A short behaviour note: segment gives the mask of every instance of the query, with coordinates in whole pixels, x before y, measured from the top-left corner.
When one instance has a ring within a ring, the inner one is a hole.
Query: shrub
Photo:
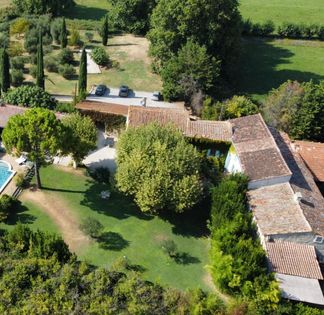
[[[24,79],[23,71],[19,69],[12,69],[11,72],[11,84],[16,87],[21,85],[23,83]]]
[[[71,65],[74,61],[74,57],[73,53],[70,49],[66,48],[63,48],[59,54],[58,57],[59,62],[61,65],[65,64],[69,64]]]
[[[66,113],[72,113],[76,111],[75,108],[74,104],[72,103],[60,103],[62,102],[58,103],[55,109],[57,112]]]
[[[102,66],[109,66],[110,64],[110,59],[106,51],[103,47],[96,47],[92,50],[91,55],[92,59],[99,65]]]
[[[110,180],[110,172],[108,168],[102,167],[100,167],[95,169],[91,171],[90,170],[90,174],[97,182],[102,183],[109,184]]]
[[[83,218],[81,223],[80,228],[83,232],[92,237],[95,238],[99,237],[104,227],[103,226],[99,221],[91,217],[85,217],[87,218]]]
[[[54,19],[51,24],[51,34],[54,41],[58,44],[60,44],[60,38],[62,26],[62,20],[57,18],[58,19]]]
[[[14,210],[15,205],[16,207],[17,202],[14,198],[5,194],[0,197],[0,222],[2,222],[6,220],[10,212],[10,211]]]
[[[45,67],[48,72],[58,72],[58,62],[56,58],[51,56],[46,56],[44,59],[44,61]]]
[[[178,252],[176,243],[172,240],[164,240],[161,246],[163,250],[169,257],[174,258],[176,257]]]
[[[69,64],[59,65],[59,74],[63,76],[66,79],[72,79],[72,77],[76,74],[76,70],[75,69],[72,65]]]
[[[85,32],[85,37],[87,38],[88,42],[92,42],[93,38],[94,38],[94,34],[91,32]]]
[[[24,50],[21,43],[17,42],[10,42],[8,50],[8,53],[10,57],[21,56],[23,54]]]
[[[36,78],[37,74],[37,66],[35,65],[31,65],[29,69],[29,74],[34,78]]]
[[[7,49],[9,46],[9,38],[7,34],[8,33],[2,32],[0,32],[0,48],[5,49]]]
[[[26,32],[29,26],[29,24],[28,20],[22,17],[17,19],[11,24],[10,29],[10,34],[12,35],[16,35],[17,33],[19,37],[20,36]]]
[[[79,31],[75,28],[73,28],[71,32],[70,38],[69,38],[68,42],[70,46],[80,46],[78,47],[82,46],[83,43],[82,43]]]
[[[292,23],[285,22],[280,26],[278,28],[278,32],[279,36],[283,37],[292,38],[300,38],[302,35],[302,29],[301,25],[296,24]]]
[[[318,29],[318,33],[317,34],[320,40],[324,40],[324,26],[320,26]]]
[[[15,56],[17,57],[14,57],[10,59],[11,67],[12,69],[23,70],[25,65],[25,61],[23,57],[19,56]]]
[[[37,107],[41,107],[50,109],[54,109],[56,107],[57,101],[53,99],[51,95],[42,89],[36,86],[29,86],[21,86],[15,89],[11,90],[4,94],[4,100],[9,104],[16,105],[33,108]]]

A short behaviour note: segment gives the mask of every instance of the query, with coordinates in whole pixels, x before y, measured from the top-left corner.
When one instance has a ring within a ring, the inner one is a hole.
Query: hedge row
[[[315,24],[311,24],[307,25],[305,24],[291,23],[285,22],[281,25],[276,28],[274,23],[270,20],[263,23],[253,23],[248,19],[243,21],[242,28],[242,35],[253,36],[262,36],[262,37],[275,35],[275,32],[280,38],[303,39],[313,39],[324,40],[324,26]]]

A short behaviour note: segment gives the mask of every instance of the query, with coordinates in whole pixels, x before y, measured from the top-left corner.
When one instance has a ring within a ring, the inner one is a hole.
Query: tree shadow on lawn
[[[199,258],[192,256],[188,253],[184,252],[179,252],[181,253],[177,253],[173,259],[178,264],[185,265],[192,264],[196,264],[201,262]]]
[[[9,213],[9,215],[6,221],[4,222],[8,225],[15,225],[19,222],[23,224],[29,224],[33,223],[36,219],[36,217],[27,213],[24,212],[28,211],[28,208],[26,206],[22,205],[20,201],[18,201],[17,204],[15,211]]]
[[[291,63],[292,62],[288,59],[294,56],[294,53],[288,49],[281,47],[274,46],[272,43],[274,39],[248,38],[243,38],[242,45],[243,50],[240,62],[240,67],[238,80],[237,84],[239,92],[251,94],[265,94],[274,88],[276,88],[288,80],[296,80],[300,82],[312,80],[317,81],[324,79],[324,77],[315,73],[295,70],[276,70],[277,66]]]
[[[130,242],[124,239],[119,233],[113,232],[104,232],[96,239],[99,243],[99,247],[106,250],[119,251],[127,247],[128,247]]]
[[[79,203],[82,205],[88,207],[92,210],[96,211],[101,214],[104,214],[108,216],[111,216],[120,220],[129,218],[130,217],[135,217],[142,220],[152,220],[154,216],[141,212],[131,198],[119,192],[110,189],[109,185],[102,184],[94,182],[89,180],[90,185],[89,185],[87,190],[84,193],[84,199]],[[100,195],[101,192],[107,190],[111,191],[111,195],[109,199],[102,199]]]
[[[172,230],[174,234],[183,236],[188,237],[194,237],[198,238],[210,235],[207,225],[207,221],[210,216],[210,201],[206,198],[191,209],[186,210],[184,213],[175,213],[171,211],[166,212],[161,214],[160,217],[164,220],[168,222],[173,225]]]

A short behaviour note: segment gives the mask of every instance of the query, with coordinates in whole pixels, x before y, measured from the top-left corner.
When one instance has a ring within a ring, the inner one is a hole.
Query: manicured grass
[[[96,183],[89,177],[78,173],[70,172],[51,166],[41,170],[42,182],[46,193],[56,197],[65,203],[67,207],[79,220],[90,216],[99,220],[104,226],[104,234],[101,240],[85,246],[77,253],[79,257],[97,266],[109,266],[119,258],[125,257],[142,272],[145,278],[178,288],[183,289],[199,287],[206,289],[210,289],[207,284],[205,267],[208,262],[208,243],[206,224],[206,219],[202,219],[204,213],[203,209],[184,216],[175,216],[164,220],[160,218],[142,214],[130,199],[119,193],[113,191],[109,200],[100,199],[100,192],[109,189],[106,185]],[[161,241],[165,239],[171,239],[176,243],[180,252],[185,254],[183,263],[177,263],[166,256],[161,249]],[[27,203],[25,207],[31,207]]]
[[[239,76],[239,91],[250,94],[258,99],[262,99],[271,89],[276,88],[285,81],[289,80],[308,81],[312,79],[316,81],[324,79],[324,43],[320,42],[312,41],[280,40],[245,38],[243,41],[243,53],[241,61],[241,72]]]
[[[70,12],[68,16],[71,18],[81,19],[92,20],[98,20],[102,18],[108,11],[110,7],[110,5],[109,1],[105,0],[75,0],[76,5],[74,9]]]
[[[240,0],[240,11],[244,19],[250,18],[254,22],[263,22],[270,19],[278,26],[284,22],[312,23],[324,24],[324,5],[323,0],[253,0]]]
[[[53,233],[59,233],[57,227],[43,211],[36,205],[30,202],[25,202],[24,204],[20,204],[16,212],[10,215],[5,223],[0,223],[0,229],[9,230],[13,229],[15,225],[19,222],[28,225],[31,229],[35,230],[39,229],[43,231],[47,231]]]

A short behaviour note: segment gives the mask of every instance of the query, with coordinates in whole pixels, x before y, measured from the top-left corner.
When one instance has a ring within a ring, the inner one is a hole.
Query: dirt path
[[[51,218],[61,231],[64,241],[68,244],[70,251],[75,252],[82,246],[90,244],[91,239],[80,230],[78,221],[68,208],[66,204],[63,201],[53,197],[50,193],[45,193],[39,190],[29,190],[24,192],[20,199],[23,201],[30,201],[36,204],[41,209]]]

